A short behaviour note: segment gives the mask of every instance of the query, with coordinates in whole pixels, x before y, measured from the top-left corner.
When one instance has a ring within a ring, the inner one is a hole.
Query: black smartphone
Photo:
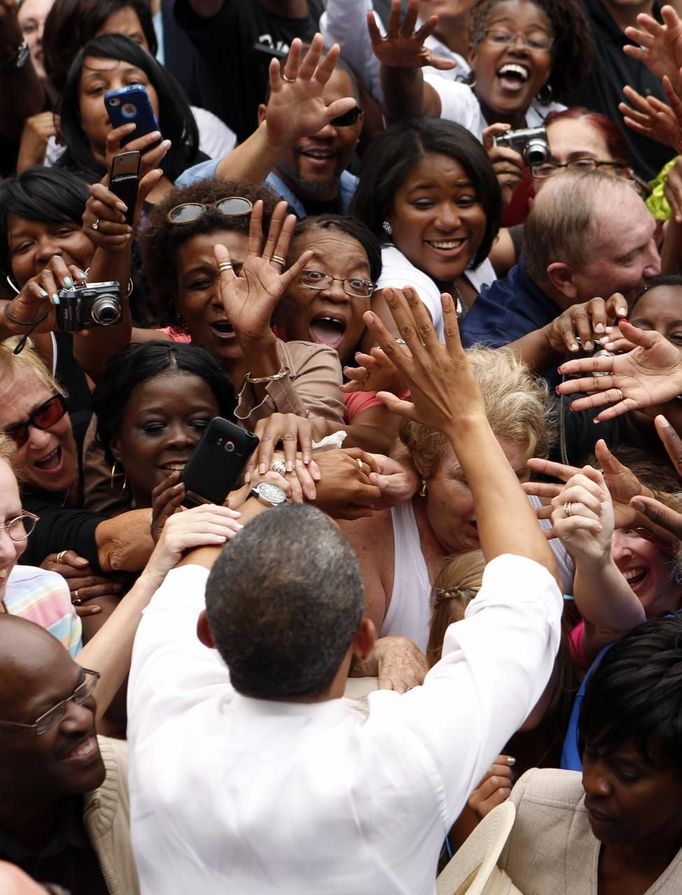
[[[141,153],[137,151],[127,151],[113,156],[110,174],[109,189],[127,205],[126,224],[133,226],[139,183],[139,170]]]
[[[223,504],[229,492],[238,484],[242,472],[259,443],[259,438],[220,416],[210,422],[183,471],[181,478],[187,490],[184,506],[193,507],[203,503]]]
[[[136,84],[110,91],[104,95],[104,101],[111,125],[115,128],[131,123],[135,123],[136,127],[135,131],[121,140],[122,147],[131,141],[154,131],[160,130],[159,124],[153,109],[146,88],[142,85]],[[147,148],[151,149],[160,144],[160,140],[152,146]]]

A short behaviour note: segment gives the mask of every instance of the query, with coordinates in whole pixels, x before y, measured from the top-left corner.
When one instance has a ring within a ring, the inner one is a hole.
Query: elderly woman
[[[422,484],[418,493],[408,502],[365,519],[343,525],[343,530],[353,545],[362,568],[366,597],[366,613],[374,622],[381,636],[398,635],[410,638],[425,652],[429,635],[430,598],[433,581],[449,557],[477,548],[479,544],[473,500],[456,457],[441,432],[409,422],[402,425],[400,435]],[[510,463],[521,481],[528,476],[526,461],[536,453],[546,451],[551,441],[552,431],[547,390],[532,378],[526,367],[508,350],[472,349],[468,356],[484,399],[488,420]]]

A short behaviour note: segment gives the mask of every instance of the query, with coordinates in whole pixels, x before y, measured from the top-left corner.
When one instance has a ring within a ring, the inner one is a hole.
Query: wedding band
[[[407,344],[405,340],[401,338],[397,338],[393,340],[393,343],[397,345],[405,345]]]
[[[79,589],[77,589],[73,591],[72,604],[77,605],[81,605],[82,601],[82,600],[79,595]]]
[[[278,459],[273,462],[271,466],[271,470],[283,476],[286,474],[287,470],[285,462],[280,459]]]
[[[100,219],[98,216],[93,223],[91,225],[91,229],[95,231],[99,230],[100,223]]]
[[[568,518],[572,516],[573,514],[572,507],[572,503],[570,502],[566,502],[563,506],[564,516]]]
[[[231,262],[226,261],[222,262],[218,265],[218,266],[220,273],[225,272],[229,270],[233,270],[233,265]]]
[[[67,552],[67,550],[62,550],[56,555],[56,559],[57,563],[63,563],[64,558]]]
[[[624,395],[623,391],[619,388],[614,389],[619,393],[619,401],[623,401],[625,396]]]
[[[278,264],[285,265],[286,263],[286,259],[280,256],[276,255],[272,255],[271,260],[271,261],[276,263]]]
[[[356,458],[356,462],[360,471],[363,471],[363,464],[361,460],[362,459]]]
[[[282,80],[286,82],[291,84],[296,82],[296,78],[291,78],[287,76],[284,74],[282,74]]]

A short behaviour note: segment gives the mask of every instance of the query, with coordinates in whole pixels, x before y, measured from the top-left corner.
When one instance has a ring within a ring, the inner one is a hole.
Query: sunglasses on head
[[[231,217],[236,217],[250,214],[253,208],[252,202],[248,199],[236,196],[229,196],[208,204],[194,202],[181,204],[172,208],[166,215],[167,221],[172,224],[186,224],[196,221],[207,211],[213,208],[217,209],[221,214]]]
[[[62,395],[56,394],[33,411],[25,421],[8,426],[5,430],[5,434],[14,441],[17,447],[22,447],[29,440],[29,427],[45,430],[49,429],[63,418],[67,412],[67,406]]]
[[[363,111],[357,106],[356,106],[347,112],[333,119],[329,122],[332,126],[339,127],[345,127],[350,126],[356,123]]]

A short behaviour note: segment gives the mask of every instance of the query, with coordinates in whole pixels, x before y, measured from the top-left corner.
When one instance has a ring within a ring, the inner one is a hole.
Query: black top
[[[635,171],[646,180],[652,180],[661,169],[675,154],[673,149],[636,133],[625,126],[617,105],[625,100],[622,91],[623,85],[629,85],[644,96],[653,95],[667,103],[660,80],[642,63],[624,54],[623,47],[627,44],[632,44],[607,12],[600,0],[581,0],[584,11],[591,26],[595,52],[594,62],[587,78],[582,87],[571,99],[570,105],[581,105],[609,116],[621,129],[633,160]],[[654,2],[652,13],[660,22],[660,2]]]
[[[174,12],[177,22],[188,34],[197,52],[197,74],[201,105],[221,118],[237,135],[239,142],[243,141],[256,129],[258,105],[266,101],[268,67],[273,56],[287,55],[292,40],[296,37],[309,41],[316,31],[323,8],[322,0],[308,0],[309,14],[307,18],[295,19],[276,15],[267,11],[257,0],[226,0],[221,10],[212,18],[201,18],[194,13],[188,0],[175,0]]]

